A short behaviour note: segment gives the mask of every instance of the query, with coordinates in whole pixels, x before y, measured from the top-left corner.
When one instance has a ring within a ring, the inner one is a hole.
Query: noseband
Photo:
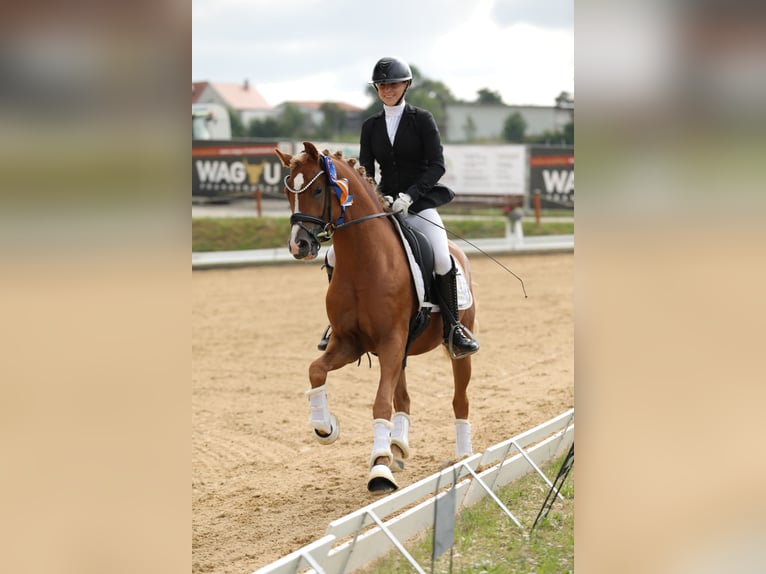
[[[315,217],[298,211],[292,214],[290,218],[290,225],[297,225],[307,233],[312,239],[318,243],[326,242],[331,238],[334,231],[335,225],[330,221],[328,216],[331,212],[329,195],[325,190],[325,205],[322,218]],[[325,170],[320,170],[302,187],[298,189],[292,188],[288,182],[290,175],[289,173],[284,179],[284,185],[289,191],[297,196],[307,190],[321,175],[325,174]],[[305,224],[309,224],[321,227],[322,231],[317,233],[313,230],[308,228]]]

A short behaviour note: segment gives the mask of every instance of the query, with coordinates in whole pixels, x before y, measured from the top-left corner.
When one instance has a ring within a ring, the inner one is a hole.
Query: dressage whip
[[[416,215],[425,221],[442,229],[449,234],[465,242],[490,259],[506,271],[515,277],[521,284],[525,298],[528,298],[523,280],[517,275],[502,263],[492,256],[467,239],[452,231],[429,220],[417,213],[413,212],[409,212],[408,214]]]

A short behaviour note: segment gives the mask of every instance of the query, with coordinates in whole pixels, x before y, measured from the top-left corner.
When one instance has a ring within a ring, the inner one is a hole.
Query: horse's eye
[[[315,198],[320,196],[323,192],[323,188],[320,186],[318,186],[314,188],[312,194]]]

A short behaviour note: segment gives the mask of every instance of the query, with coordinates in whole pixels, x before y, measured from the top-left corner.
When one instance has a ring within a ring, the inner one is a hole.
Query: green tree
[[[306,127],[307,119],[305,115],[297,105],[291,102],[287,102],[283,104],[281,115],[280,113],[279,118],[280,135],[284,137],[302,137],[307,133]]]
[[[563,108],[570,108],[574,106],[574,98],[568,91],[563,91],[556,97],[555,101],[556,107]]]
[[[252,137],[276,137],[280,136],[280,125],[278,119],[273,117],[268,117],[260,120],[256,119],[250,122],[248,130],[248,135]]]
[[[335,103],[329,102],[325,102],[320,105],[320,109],[323,114],[323,120],[321,125],[316,129],[316,136],[320,139],[326,139],[331,140],[342,132],[345,123],[346,113]]]
[[[229,114],[230,121],[231,135],[233,137],[246,137],[248,130],[244,124],[241,118],[240,112],[228,106],[227,105],[227,110]]]
[[[476,126],[473,118],[469,115],[466,120],[465,124],[463,125],[463,129],[465,133],[466,139],[469,142],[473,140],[475,136],[476,130]]]
[[[478,95],[476,102],[482,104],[503,104],[502,97],[497,91],[492,91],[487,88],[483,88],[477,91],[477,97]]]
[[[524,135],[527,127],[527,123],[519,112],[515,112],[509,116],[504,123],[503,132],[503,136],[506,141],[517,143],[520,143],[524,141]]]
[[[574,123],[575,122],[571,121],[564,126],[563,130],[563,134],[565,142],[569,145],[574,145]]]

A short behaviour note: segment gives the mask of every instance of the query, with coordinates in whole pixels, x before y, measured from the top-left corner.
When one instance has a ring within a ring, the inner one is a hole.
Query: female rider
[[[365,120],[361,131],[359,161],[368,176],[375,180],[375,161],[380,167],[378,190],[388,201],[393,212],[401,212],[408,224],[425,234],[431,243],[434,252],[435,292],[443,317],[445,345],[451,345],[454,354],[460,358],[479,351],[479,345],[473,335],[458,321],[456,268],[448,249],[448,238],[436,208],[453,200],[454,192],[445,186],[437,183],[446,171],[439,131],[432,114],[428,111],[405,102],[404,96],[412,81],[412,74],[408,64],[397,58],[387,57],[379,60],[374,67],[371,80],[383,105],[383,110]],[[330,247],[325,259],[327,273],[330,280],[335,263],[335,251]],[[321,351],[326,348],[330,335],[328,326],[318,347]]]

